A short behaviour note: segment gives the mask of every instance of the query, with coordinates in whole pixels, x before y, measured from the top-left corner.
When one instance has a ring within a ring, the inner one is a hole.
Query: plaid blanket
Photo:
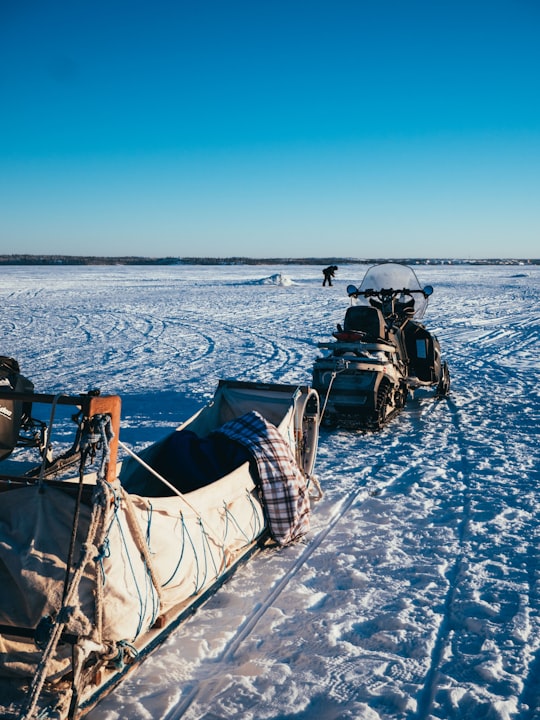
[[[310,504],[306,478],[299,469],[289,446],[277,428],[256,411],[252,411],[223,425],[216,431],[241,444],[249,450],[256,461],[261,485],[262,497],[268,519],[271,535],[280,545],[285,545],[305,535],[310,527]]]

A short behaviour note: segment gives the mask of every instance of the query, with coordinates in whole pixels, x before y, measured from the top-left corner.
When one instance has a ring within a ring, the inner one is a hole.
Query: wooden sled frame
[[[142,635],[134,640],[132,646],[135,655],[126,659],[125,663],[88,666],[84,671],[86,677],[83,688],[72,683],[71,698],[67,712],[62,718],[80,718],[87,713],[157,648],[225,583],[235,573],[236,569],[269,544],[269,532],[265,528],[259,536],[254,538],[235,554],[227,568],[209,585],[157,618],[154,624]],[[119,396],[81,395],[75,396],[28,393],[17,393],[5,391],[0,393],[0,399],[53,406],[51,410],[51,427],[55,405],[69,406],[80,409],[83,422],[100,415],[109,416],[114,434],[109,443],[108,463],[101,475],[106,485],[117,486],[117,461],[119,441],[121,400]],[[27,486],[38,486],[42,482],[81,500],[85,504],[91,504],[95,485],[84,481],[85,471],[81,461],[78,483],[72,472],[69,481],[10,474],[0,476],[0,492],[6,492]],[[312,397],[307,409],[303,397],[298,408],[296,404],[297,390],[281,386],[268,386],[264,384],[224,383],[239,388],[274,392],[285,397],[290,394],[294,399],[297,418],[295,433],[303,427],[310,429],[317,417],[316,396]],[[9,704],[8,714],[0,714],[2,718],[33,718],[32,695],[29,701],[17,694]],[[26,642],[41,640],[40,628],[0,625],[0,635],[11,636]],[[59,637],[59,645],[71,646],[73,654],[80,639],[78,635],[64,628]],[[46,689],[38,707],[46,712],[55,710],[55,701]],[[308,451],[303,461],[312,466],[316,450],[316,446]],[[23,715],[13,715],[11,708],[19,706],[23,709]],[[70,678],[66,675],[66,682],[71,683]]]
[[[96,393],[80,395],[63,395],[41,394],[30,392],[14,392],[0,390],[0,400],[15,402],[38,404],[51,406],[51,425],[56,406],[60,405],[78,408],[82,415],[80,424],[91,421],[98,416],[109,416],[111,424],[112,432],[108,445],[108,458],[104,470],[104,481],[111,484],[115,481],[116,476],[121,408],[121,398],[115,394],[102,396]],[[40,483],[59,488],[71,495],[78,496],[80,501],[88,503],[95,486],[83,483],[83,467],[84,459],[81,455],[79,483],[69,480],[55,480],[44,477],[16,474],[12,472],[0,475],[0,493],[7,492],[21,487]],[[39,628],[30,628],[7,625],[0,625],[0,634],[23,639],[37,639]],[[59,642],[74,646],[78,641],[78,635],[62,631]],[[47,427],[47,432],[50,433],[51,427]],[[67,573],[71,570],[68,564]]]
[[[109,445],[110,455],[105,471],[105,481],[112,484],[116,477],[116,469],[120,424],[121,398],[115,395],[103,396],[92,394],[78,395],[74,396],[0,391],[0,400],[5,400],[36,403],[54,406],[61,405],[76,407],[82,411],[84,420],[91,420],[98,415],[108,415],[111,419],[113,434]],[[0,493],[9,491],[21,486],[39,483],[39,477],[10,473],[0,475]],[[62,481],[43,479],[46,484],[61,488],[71,494],[76,493],[78,484],[67,480]],[[0,633],[9,631],[9,634],[25,637],[33,637],[35,631],[30,629],[9,627],[0,625]],[[75,642],[74,637],[66,635],[64,640],[71,643]],[[93,486],[87,488],[92,490]]]
[[[0,391],[0,400],[37,404],[49,405],[53,408],[57,405],[76,407],[82,411],[84,418],[89,420],[98,415],[110,415],[114,435],[110,442],[110,456],[106,472],[106,481],[111,483],[115,480],[120,426],[121,404],[121,398],[116,395],[106,395],[102,396],[97,394],[72,395],[60,395]],[[32,482],[31,478],[10,474],[0,474],[0,491],[9,489],[4,483],[16,483],[28,484]]]

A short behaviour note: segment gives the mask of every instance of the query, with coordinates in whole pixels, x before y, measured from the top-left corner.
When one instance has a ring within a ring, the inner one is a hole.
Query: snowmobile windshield
[[[414,271],[411,267],[397,263],[383,263],[369,268],[366,273],[359,288],[360,291],[371,290],[378,291],[383,290],[399,290],[403,291],[398,300],[404,302],[413,298],[414,302],[414,318],[418,320],[423,317],[428,305],[428,298],[424,296],[421,292],[414,292],[412,296],[407,294],[407,291],[421,291],[422,288]]]

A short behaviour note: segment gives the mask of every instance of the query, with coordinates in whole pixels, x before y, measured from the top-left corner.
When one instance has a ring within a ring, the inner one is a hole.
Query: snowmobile
[[[321,424],[329,427],[338,426],[354,429],[379,430],[405,406],[409,394],[422,387],[434,388],[438,397],[446,396],[450,389],[450,375],[447,363],[442,361],[439,340],[421,324],[433,286],[421,287],[414,271],[409,266],[397,263],[383,263],[369,267],[359,288],[350,284],[346,291],[352,302],[345,315],[343,325],[338,324],[333,341],[317,343],[326,352],[314,361],[312,386],[321,396]]]

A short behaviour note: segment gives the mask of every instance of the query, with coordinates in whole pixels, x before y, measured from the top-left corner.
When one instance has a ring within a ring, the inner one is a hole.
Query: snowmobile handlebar
[[[368,298],[371,297],[375,297],[380,299],[395,298],[401,295],[407,295],[420,294],[425,298],[430,297],[433,292],[433,288],[430,284],[421,289],[410,290],[405,288],[401,289],[396,289],[390,288],[386,289],[382,288],[378,290],[371,289],[361,290],[352,284],[347,287],[347,293],[349,297],[357,298],[361,296]]]

